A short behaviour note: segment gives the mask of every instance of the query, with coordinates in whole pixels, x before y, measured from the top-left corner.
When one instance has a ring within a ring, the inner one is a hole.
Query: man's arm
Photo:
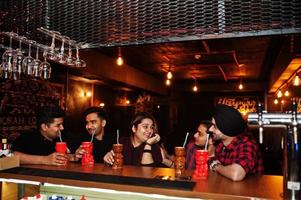
[[[233,164],[225,166],[224,166],[221,164],[216,164],[213,168],[212,170],[217,172],[222,175],[234,181],[240,181],[244,179],[246,175],[246,173],[243,167],[238,164],[234,163]]]
[[[26,154],[21,152],[15,151],[14,154],[20,157],[20,164],[34,164],[53,165],[65,165],[66,162],[68,158],[67,159],[66,155],[59,153],[53,153],[47,156],[45,156]]]

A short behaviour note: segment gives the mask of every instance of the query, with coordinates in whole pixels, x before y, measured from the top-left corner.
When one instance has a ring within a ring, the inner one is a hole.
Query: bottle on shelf
[[[4,138],[2,140],[0,154],[0,158],[7,157],[9,155],[9,151],[10,151],[8,147],[7,140],[8,139]]]

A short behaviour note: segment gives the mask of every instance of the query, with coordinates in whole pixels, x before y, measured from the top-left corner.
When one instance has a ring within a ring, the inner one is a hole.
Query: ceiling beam
[[[287,42],[284,42],[282,47],[276,59],[275,64],[271,72],[269,82],[268,91],[271,95],[271,93],[275,93],[279,87],[283,84],[285,80],[292,75],[293,71],[299,67],[301,65],[296,64],[300,61],[295,60],[291,51],[291,45],[289,41],[289,38],[286,38]]]
[[[92,50],[88,50],[86,51],[82,51],[80,55],[82,59],[87,62],[87,68],[82,71],[83,75],[87,77],[99,77],[100,79],[114,81],[133,87],[160,94],[165,96],[168,92],[167,88],[164,85],[164,81],[157,79],[152,76],[145,73],[130,66],[125,63],[121,66],[117,66],[114,59],[104,55],[96,51]]]
[[[265,89],[262,82],[243,82],[244,88],[243,90],[239,90],[238,88],[239,82],[235,83],[231,82],[226,82],[228,83],[197,83],[199,90],[199,92],[245,92],[263,92],[266,90]],[[178,84],[173,87],[175,87],[180,91],[192,91],[193,84],[192,83],[190,84]]]
[[[279,77],[274,83],[271,88],[270,87],[269,93],[273,93],[277,92],[278,89],[282,89],[282,87],[286,84],[290,85],[292,83],[287,82],[298,69],[300,69],[301,65],[301,58],[295,58],[291,60],[291,61],[286,68]]]

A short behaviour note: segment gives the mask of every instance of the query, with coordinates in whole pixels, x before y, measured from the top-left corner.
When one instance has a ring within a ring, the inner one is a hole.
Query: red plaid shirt
[[[224,146],[222,142],[220,142],[216,148],[215,153],[215,159],[219,160],[220,161],[222,165],[229,165],[235,163],[236,163],[243,167],[247,175],[248,174],[263,173],[263,163],[260,150],[258,145],[257,144],[254,140],[250,140],[247,136],[241,135],[237,135],[228,146]]]

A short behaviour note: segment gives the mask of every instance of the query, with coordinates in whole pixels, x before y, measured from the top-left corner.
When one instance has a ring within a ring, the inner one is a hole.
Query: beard
[[[93,135],[99,135],[97,134],[101,132],[100,128],[95,128],[97,129],[88,129],[89,134],[91,135],[95,134]]]

